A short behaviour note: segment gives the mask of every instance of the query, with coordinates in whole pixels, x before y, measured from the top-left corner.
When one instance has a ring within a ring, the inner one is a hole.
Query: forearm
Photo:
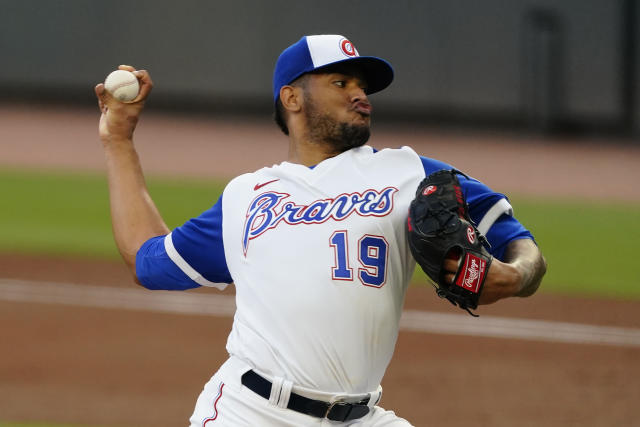
[[[138,155],[131,140],[112,141],[104,143],[110,198],[110,204],[113,232],[116,244],[121,255],[128,266],[135,274],[135,257],[138,250],[145,241],[152,237],[168,233],[169,231],[148,192]]]
[[[503,262],[493,258],[480,298],[479,304],[491,304],[501,299],[515,296],[524,297],[530,296],[536,292],[546,271],[546,262],[536,244],[531,239],[518,239],[510,243],[506,249]]]
[[[139,80],[140,90],[136,99],[128,103],[123,103],[116,100],[106,91],[102,83],[96,85],[95,90],[101,112],[99,124],[99,133],[105,153],[110,197],[110,202],[113,233],[117,247],[125,262],[135,275],[135,259],[137,252],[144,242],[152,237],[165,234],[169,232],[147,190],[141,165],[133,143],[133,134],[147,97],[154,86],[148,72],[122,64],[119,69],[132,72]]]
[[[512,242],[507,246],[504,258],[507,263],[517,271],[517,281],[514,289],[515,291],[513,296],[526,297],[534,294],[538,288],[546,271],[547,265],[545,260],[536,244],[531,239],[520,239]]]

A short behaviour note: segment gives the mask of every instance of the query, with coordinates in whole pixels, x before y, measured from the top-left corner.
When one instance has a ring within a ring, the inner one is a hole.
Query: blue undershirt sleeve
[[[143,244],[136,256],[136,274],[140,282],[149,289],[179,290],[189,289],[200,286],[210,286],[222,289],[229,283],[233,283],[226,261],[224,250],[222,224],[222,195],[214,206],[197,217],[188,221],[183,225],[173,230],[169,235],[154,237]]]
[[[140,283],[148,289],[155,290],[185,290],[201,286],[194,281],[181,270],[171,259],[166,252],[164,243],[166,236],[158,236],[152,238],[145,242],[139,250],[136,256],[136,275]]]

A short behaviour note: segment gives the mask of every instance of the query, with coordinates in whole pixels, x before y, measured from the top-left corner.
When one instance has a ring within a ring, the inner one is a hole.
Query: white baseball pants
[[[338,422],[306,415],[286,408],[278,406],[277,402],[272,403],[241,384],[241,376],[251,368],[247,364],[231,356],[205,386],[197,401],[194,412],[190,419],[190,427],[333,427],[342,426],[365,427],[411,427],[410,423],[403,419],[396,416],[394,412],[385,410],[378,406],[372,406],[371,411],[360,419],[343,422]]]

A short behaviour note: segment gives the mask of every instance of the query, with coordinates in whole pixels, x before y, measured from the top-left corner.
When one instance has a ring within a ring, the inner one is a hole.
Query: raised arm
[[[133,134],[146,100],[153,86],[149,73],[144,70],[136,70],[130,66],[122,65],[118,68],[133,72],[139,80],[140,90],[138,97],[129,103],[122,103],[112,97],[105,89],[101,82],[94,88],[102,114],[99,123],[99,133],[103,146],[106,160],[110,199],[110,206],[114,238],[119,251],[125,262],[135,276],[135,259],[137,251],[145,241],[152,237],[169,233],[169,229],[164,222],[148,192],[139,158],[133,143]]]

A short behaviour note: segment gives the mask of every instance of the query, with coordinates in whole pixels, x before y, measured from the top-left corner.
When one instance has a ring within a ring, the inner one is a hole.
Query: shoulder
[[[259,173],[263,169],[254,172],[246,173],[242,174],[230,180],[226,186],[224,192],[231,188],[235,188],[239,186],[245,186],[252,182],[256,180]]]
[[[229,199],[244,194],[248,196],[254,193],[277,178],[272,173],[274,167],[266,167],[256,171],[240,175],[232,179],[226,186],[223,192],[225,199]]]
[[[455,167],[445,162],[435,159],[423,156],[419,156],[424,169],[426,175],[436,172],[440,170],[450,169],[454,169]]]
[[[410,165],[414,167],[420,168],[421,158],[411,147],[405,146],[397,148],[384,148],[379,150],[369,146],[363,146],[350,150],[350,156],[355,162],[364,163],[379,163],[391,168],[396,166],[401,167],[406,167]]]
[[[418,162],[424,174],[423,177],[429,176],[431,174],[443,170],[459,169],[456,166],[440,160],[424,156],[418,154],[411,148],[406,146],[396,149],[387,149],[378,151],[376,154],[387,155],[399,158],[410,158]],[[506,196],[499,193],[495,193],[491,188],[479,180],[468,175],[465,171],[461,171],[464,175],[458,175],[460,183],[464,190],[468,202],[472,203],[480,199],[490,196],[502,198]]]
[[[370,155],[378,158],[383,161],[394,161],[401,162],[405,167],[408,162],[420,167],[424,172],[425,176],[440,170],[456,168],[455,166],[439,160],[420,155],[412,148],[408,146],[403,146],[398,148],[386,148],[379,150],[369,148],[371,149]]]

